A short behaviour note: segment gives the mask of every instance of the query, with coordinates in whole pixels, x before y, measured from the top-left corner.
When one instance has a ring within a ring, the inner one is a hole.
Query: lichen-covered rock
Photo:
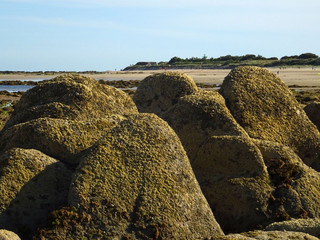
[[[247,237],[249,237],[258,240],[282,240],[286,239],[295,240],[319,240],[319,238],[315,237],[305,233],[300,232],[274,231],[251,231],[253,232],[241,233],[241,234]]]
[[[304,110],[309,118],[313,124],[315,124],[319,131],[320,129],[320,103],[318,102],[313,102],[304,107]]]
[[[265,69],[257,67],[238,67],[231,71],[224,81],[221,87],[220,92],[226,100],[227,105],[235,119],[246,131],[251,137],[280,143],[290,147],[299,155],[306,164],[320,171],[320,134],[316,127],[311,122],[287,86],[282,82],[278,76]]]
[[[179,137],[186,151],[191,162],[195,161],[196,156],[199,149],[207,140],[208,137],[215,136],[231,135],[236,136],[248,136],[244,130],[238,125],[230,113],[225,104],[223,97],[218,92],[210,91],[199,91],[197,92],[180,98],[177,104],[169,110],[161,115],[162,118],[166,120],[175,131]]]
[[[62,206],[66,205],[71,176],[71,172],[65,167],[63,163],[51,158],[36,150],[30,149],[21,149],[15,148],[0,155],[0,228],[8,229],[17,233],[24,239],[30,238],[30,234],[45,223],[49,212]]]
[[[50,156],[68,164],[76,165],[80,162],[77,154],[90,147],[111,128],[125,118],[118,115],[111,115],[104,118],[97,118],[84,121],[79,121],[50,118],[40,118],[28,121],[28,122],[17,124],[0,133],[0,151],[7,150],[15,147],[31,149],[36,149]]]
[[[133,99],[137,106],[140,113],[141,112],[154,113],[158,115],[162,113],[178,102],[179,98],[197,91],[197,87],[192,78],[187,75],[183,73],[175,72],[163,72],[165,73],[160,73],[149,76],[142,80],[135,93]]]
[[[34,119],[44,117],[57,118],[75,120],[84,120],[104,117],[113,114],[125,115],[137,113],[137,109],[131,98],[124,92],[115,88],[100,84],[93,78],[72,74],[66,74],[68,75],[63,75],[38,85],[25,93],[17,104],[13,113],[4,128],[7,128],[16,124],[25,122]]]
[[[40,234],[47,239],[79,239],[83,238],[94,239],[202,239],[223,234],[212,213],[209,206],[202,193],[194,175],[184,150],[178,138],[172,129],[163,121],[153,114],[140,114],[129,117],[110,131],[90,149],[83,155],[83,159],[76,171],[71,186],[69,197],[69,205],[75,207],[79,213],[85,216],[91,215],[89,220],[86,216],[84,221],[71,228],[63,227],[40,231]]]
[[[192,164],[193,169],[203,192],[211,207],[214,215],[224,231],[228,233],[247,231],[261,225],[266,226],[271,221],[267,215],[268,200],[273,189],[269,182],[269,177],[260,152],[258,148],[247,138],[236,136],[213,136],[200,148],[196,159]]]
[[[287,221],[280,222],[276,222],[271,224],[264,229],[267,231],[276,231],[274,230],[283,231],[290,231],[307,233],[311,235],[316,237],[320,237],[320,219],[318,218],[315,218],[311,219],[295,219]]]
[[[253,140],[262,153],[264,161],[267,167],[271,183],[275,190],[272,193],[268,207],[270,216],[272,214],[274,221],[281,221],[293,218],[320,217],[320,173],[309,167],[296,155],[292,149],[277,143],[258,140]]]
[[[21,240],[18,235],[13,232],[7,230],[1,229],[0,230],[0,240]]]

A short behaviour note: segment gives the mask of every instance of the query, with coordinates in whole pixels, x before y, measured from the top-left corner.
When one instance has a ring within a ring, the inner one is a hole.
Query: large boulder
[[[287,86],[282,82],[278,76],[265,69],[257,67],[237,67],[230,72],[228,76],[224,79],[220,92],[226,100],[227,105],[235,119],[246,131],[251,137],[280,143],[290,147],[301,157],[306,164],[320,171],[320,134],[316,127],[311,122]]]
[[[296,219],[280,222],[276,222],[271,224],[265,228],[265,230],[270,231],[291,231],[307,233],[316,237],[320,237],[320,220],[319,218],[316,218],[312,219]]]
[[[32,233],[39,227],[43,226],[46,221],[48,213],[62,206],[66,205],[71,176],[71,171],[66,168],[63,163],[51,158],[36,150],[30,149],[21,149],[15,148],[0,155],[0,227],[17,233],[24,239],[30,238]]]
[[[158,115],[162,113],[178,102],[179,98],[197,91],[197,87],[192,78],[187,75],[183,73],[177,72],[166,72],[162,73],[159,73],[149,76],[142,80],[135,93],[133,99],[136,104],[138,108],[139,112],[154,113]]]
[[[202,91],[202,90],[180,98],[176,105],[161,115],[162,118],[166,120],[175,131],[179,137],[186,151],[191,162],[195,161],[197,153],[200,147],[206,142],[208,137],[228,135],[233,136],[248,136],[241,126],[236,122],[226,106],[223,97],[218,92],[212,91]]]
[[[125,118],[118,115],[111,115],[104,118],[98,118],[82,121],[48,118],[40,118],[28,121],[28,122],[17,124],[0,133],[0,151],[8,150],[15,147],[36,149],[50,156],[68,164],[77,165],[79,162],[79,157],[76,155],[90,147],[110,129]]]
[[[214,136],[207,139],[207,142],[200,148],[196,159],[192,164],[193,169],[203,192],[208,201],[217,220],[225,232],[241,232],[251,230],[261,226],[265,226],[272,221],[267,214],[268,200],[274,188],[270,186],[268,173],[261,154],[258,148],[247,138],[236,136]]]
[[[14,111],[4,128],[7,128],[16,124],[26,122],[33,119],[45,117],[66,119],[73,120],[84,120],[103,117],[113,114],[125,115],[137,113],[137,109],[131,98],[124,92],[115,88],[100,84],[93,78],[72,74],[66,74],[40,84],[26,92],[15,107]]]
[[[80,215],[84,216],[83,221],[75,221],[75,226],[71,228],[62,226],[40,231],[40,235],[48,239],[79,239],[84,238],[93,239],[97,238],[102,239],[203,239],[223,234],[211,211],[209,206],[201,191],[184,150],[178,138],[172,129],[163,121],[153,114],[140,114],[129,117],[110,131],[90,149],[83,156],[82,161],[77,169],[72,182],[69,197],[69,205],[77,210]]]
[[[319,131],[320,129],[320,103],[318,102],[313,102],[304,107],[304,110],[311,121],[315,124]]]
[[[309,167],[297,156],[292,149],[277,143],[260,140],[253,140],[262,153],[264,161],[267,167],[270,178],[271,185],[275,188],[270,199],[268,208],[269,210],[269,214],[272,215],[274,220],[277,221],[289,220],[291,218],[295,218],[320,217],[320,173]]]

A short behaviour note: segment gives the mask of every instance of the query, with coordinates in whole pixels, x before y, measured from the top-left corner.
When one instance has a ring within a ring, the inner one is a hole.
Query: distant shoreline
[[[276,74],[289,86],[291,85],[306,86],[312,87],[313,86],[320,87],[320,66],[318,67],[304,67],[296,68],[298,67],[282,68],[277,67],[267,68],[267,69]],[[222,84],[223,80],[228,74],[232,70],[228,69],[177,69],[176,71],[185,73],[193,78],[196,83],[209,84]],[[157,73],[163,72],[166,70],[148,70],[146,71],[109,71],[92,74],[81,74],[83,75],[92,77],[97,80],[115,81],[124,80],[122,81],[137,80],[142,80],[146,77],[152,74]],[[10,81],[16,80],[25,81],[37,81],[51,79],[65,73],[57,73],[51,76],[45,75],[39,75],[30,73],[10,74],[0,74],[0,82],[5,80]]]

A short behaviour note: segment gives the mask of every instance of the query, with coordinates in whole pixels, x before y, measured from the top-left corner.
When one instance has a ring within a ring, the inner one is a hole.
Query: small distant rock
[[[309,104],[305,107],[304,106],[304,110],[311,121],[312,122],[315,124],[319,131],[320,129],[320,103],[318,102],[314,102]]]
[[[94,118],[102,118],[107,115],[117,114],[122,115],[134,114],[138,112],[134,103],[128,95],[122,91],[105,85],[99,84],[96,80],[92,78],[74,74],[66,74],[40,84],[26,92],[17,104],[13,113],[4,128],[8,128],[16,124],[26,122],[33,119],[45,117],[74,120],[86,120]]]
[[[51,158],[40,152],[32,149],[22,149],[16,148],[2,154],[0,157],[0,226],[6,229],[16,232],[24,239],[30,238],[32,233],[39,227],[44,225],[47,219],[48,213],[62,206],[66,205],[71,176],[71,171],[66,168],[63,163]]]
[[[197,91],[198,89],[195,83],[192,78],[187,75],[183,73],[177,72],[163,72],[165,73],[160,73],[149,76],[142,80],[135,93],[133,99],[136,104],[138,108],[139,112],[150,113],[154,113],[158,115],[166,111],[171,107],[177,103],[180,97],[191,94]]]
[[[191,168],[189,161],[178,138],[172,129],[162,120],[153,114],[140,114],[129,117],[110,131],[95,145],[84,156],[74,176],[69,195],[69,205],[74,207],[85,216],[90,215],[90,219],[77,224],[71,231],[63,227],[39,231],[47,239],[54,239],[62,234],[68,239],[79,239],[83,238],[94,239],[98,238],[107,239],[203,239],[224,234],[216,221],[207,202],[202,193]]]
[[[278,76],[263,68],[245,66],[247,67],[238,67],[231,71],[228,76],[224,79],[220,92],[226,100],[227,105],[235,119],[246,131],[250,137],[281,143],[292,148],[302,159],[306,164],[320,171],[320,134],[317,128],[311,122],[302,108],[296,100],[293,94],[290,90],[281,80]]]
[[[1,229],[0,230],[0,240],[21,240],[18,235],[13,232],[7,230]]]

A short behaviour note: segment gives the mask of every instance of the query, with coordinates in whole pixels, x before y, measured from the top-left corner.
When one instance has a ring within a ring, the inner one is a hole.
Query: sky
[[[278,57],[296,55],[309,52],[320,55],[320,20],[319,16],[320,8],[320,0],[270,0],[266,1],[256,0],[115,0],[0,0],[0,70],[43,71],[80,71],[93,70],[97,71],[120,70],[139,61],[168,61],[174,56],[185,58],[206,56],[215,58],[227,55],[259,54],[265,57]]]

